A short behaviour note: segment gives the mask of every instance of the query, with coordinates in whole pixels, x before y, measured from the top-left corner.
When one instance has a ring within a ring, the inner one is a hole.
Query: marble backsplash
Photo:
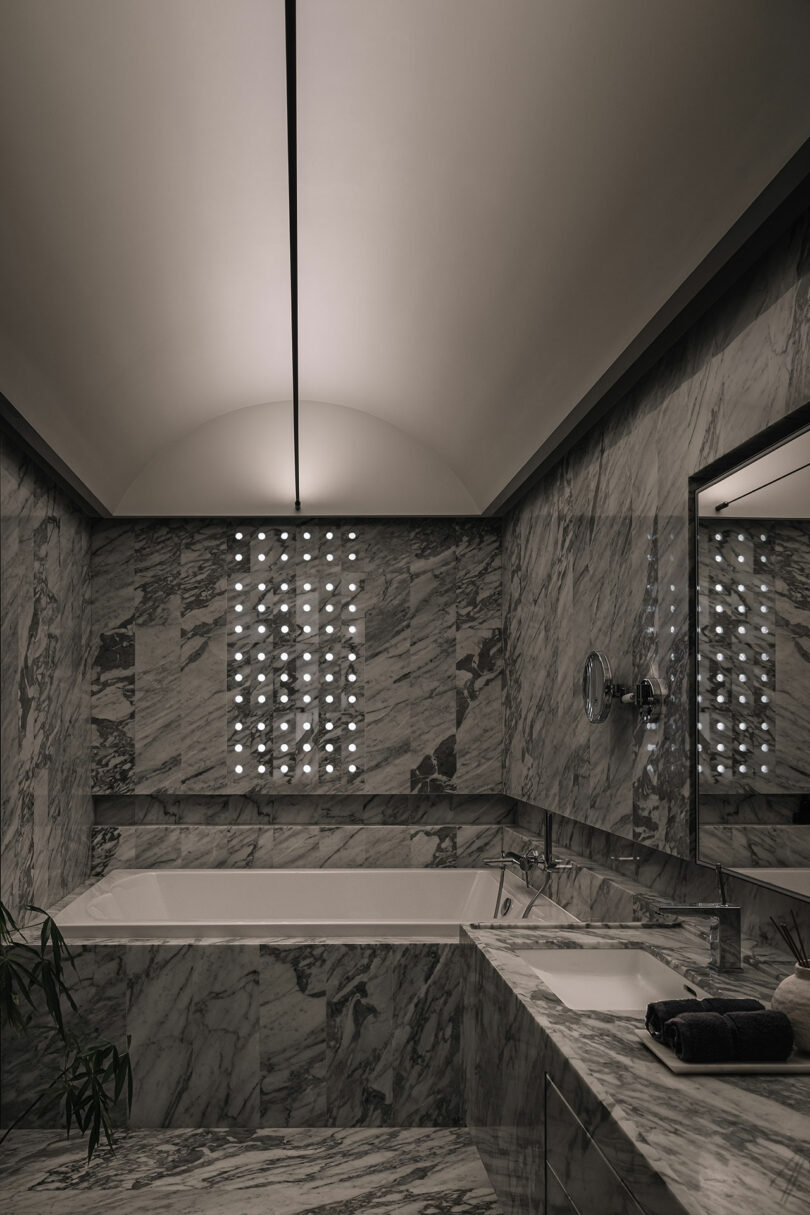
[[[94,826],[92,830],[92,875],[97,878],[114,869],[205,868],[390,868],[477,867],[483,858],[499,854],[503,844],[503,825],[449,824],[400,825],[396,826],[336,825],[327,826],[288,824],[272,826],[232,825],[227,826],[185,825]]]
[[[19,450],[8,437],[0,432],[0,686],[2,705],[2,762],[0,766],[0,831],[2,854],[2,899],[15,914],[28,902],[50,905],[84,880],[88,871],[92,803],[90,793],[90,691],[89,668],[90,612],[90,523]]]
[[[282,777],[271,764],[263,776],[246,766],[238,776],[229,750],[228,651],[229,538],[234,528],[227,520],[174,520],[98,521],[93,528],[92,581],[92,678],[93,792],[100,795],[147,794],[239,794],[295,792],[303,778]],[[362,767],[353,775],[345,768],[328,779],[331,793],[499,793],[502,789],[502,705],[500,527],[496,521],[422,520],[413,523],[366,520],[361,525],[362,594],[357,602],[363,621],[363,647],[358,672],[363,691]],[[317,793],[326,776],[322,769],[306,780],[306,791]],[[273,713],[268,711],[268,734],[273,734]]]
[[[691,848],[688,636],[689,626],[689,476],[810,400],[810,347],[807,342],[810,275],[810,219],[804,217],[691,330],[606,419],[586,436],[504,519],[505,793],[666,853],[687,857]],[[616,706],[606,724],[589,726],[581,706],[580,681],[584,660],[591,648],[607,652],[617,680],[628,683],[651,672],[662,680],[668,697],[661,723],[646,730],[632,711]]]

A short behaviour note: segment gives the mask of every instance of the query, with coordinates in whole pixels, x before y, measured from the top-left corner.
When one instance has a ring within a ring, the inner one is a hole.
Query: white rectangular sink
[[[705,998],[708,994],[642,948],[613,948],[579,949],[563,948],[520,950],[520,957],[530,966],[565,1005],[573,1009],[644,1013],[649,1002],[666,999]]]

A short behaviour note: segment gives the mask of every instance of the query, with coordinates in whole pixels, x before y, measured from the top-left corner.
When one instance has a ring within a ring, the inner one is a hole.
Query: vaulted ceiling
[[[298,144],[302,499],[305,513],[475,513],[485,509],[810,135],[810,5],[800,0],[298,0]],[[0,12],[0,390],[109,509],[118,513],[286,513],[292,510],[290,283],[283,2],[273,0],[3,0]]]

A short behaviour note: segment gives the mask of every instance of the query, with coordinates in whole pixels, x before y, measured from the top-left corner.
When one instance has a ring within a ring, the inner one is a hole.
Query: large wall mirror
[[[696,680],[697,848],[699,861],[723,865],[751,879],[810,898],[810,426],[764,449],[702,484],[695,490],[696,578]]]

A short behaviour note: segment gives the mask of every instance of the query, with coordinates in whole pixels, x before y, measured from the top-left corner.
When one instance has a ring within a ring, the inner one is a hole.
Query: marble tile
[[[714,864],[737,867],[797,868],[810,867],[810,825],[758,824],[747,825],[701,824],[699,831],[700,860]]]
[[[126,949],[127,983],[127,1029],[132,1038],[131,1055],[136,1082],[131,1118],[132,1127],[227,1126],[257,1127],[259,1120],[259,946],[135,946]]]
[[[134,868],[136,864],[135,853],[136,829],[132,827],[94,826],[91,830],[91,872],[93,877],[100,877],[111,870],[125,868]]]
[[[391,1047],[393,1062],[393,1121],[395,1125],[447,1126],[463,1123],[463,1108],[460,1071],[461,987],[460,951],[457,945],[411,945],[394,951],[392,984],[393,1029]]]
[[[423,793],[454,789],[456,772],[456,636],[456,583],[455,538],[452,521],[445,525],[416,523],[411,526],[410,608],[409,613],[410,648],[410,717],[411,791]]]
[[[260,1118],[262,1126],[271,1127],[326,1125],[326,946],[280,947],[261,945],[260,950]]]
[[[456,787],[461,791],[477,792],[498,791],[503,787],[501,714],[503,675],[502,637],[500,626],[485,632],[458,631],[456,635],[456,728],[457,770]]]
[[[251,868],[256,862],[260,828],[250,826],[183,826],[176,828],[168,828],[167,832],[176,831],[179,836],[179,865],[185,868]],[[265,828],[263,833],[271,835],[272,829]]]
[[[2,844],[2,898],[17,913],[30,901],[42,904],[58,899],[87,876],[90,862],[89,829],[93,819],[90,792],[90,618],[89,581],[92,525],[16,447],[10,436],[0,435],[0,681],[3,690],[0,723],[4,747],[0,769],[0,840]]]
[[[461,867],[478,867],[486,856],[498,856],[502,848],[503,828],[496,827],[458,826],[456,833],[456,864]]]
[[[370,946],[346,944],[329,949],[326,962],[327,1030],[327,1125],[386,1126],[392,1122],[393,1090],[393,1058],[391,1041],[393,1022],[392,946],[378,945]]]
[[[457,859],[456,845],[457,829],[453,826],[440,826],[434,827],[426,826],[419,829],[411,829],[410,834],[410,864],[416,867],[455,867]]]
[[[458,1215],[499,1215],[500,1209],[468,1133],[463,1128],[363,1129],[334,1128],[242,1131],[232,1130],[130,1131],[121,1136],[116,1154],[100,1153],[86,1169],[81,1142],[61,1140],[46,1132],[22,1132],[5,1146],[7,1196],[16,1215],[41,1215],[43,1203],[57,1201],[65,1215],[82,1215],[124,1205],[134,1215],[285,1215],[310,1215],[315,1211],[359,1215],[426,1215],[430,1212]]]
[[[694,825],[690,822],[688,618],[689,604],[688,477],[810,399],[810,359],[804,337],[808,314],[805,218],[710,310],[611,413],[577,443],[563,460],[503,519],[505,674],[505,791],[516,797],[677,857],[690,855]],[[588,727],[581,709],[579,682],[582,663],[591,647],[608,652],[617,679],[629,683],[650,669],[668,690],[664,715],[655,733],[638,729],[631,714],[616,708],[604,725]]]

